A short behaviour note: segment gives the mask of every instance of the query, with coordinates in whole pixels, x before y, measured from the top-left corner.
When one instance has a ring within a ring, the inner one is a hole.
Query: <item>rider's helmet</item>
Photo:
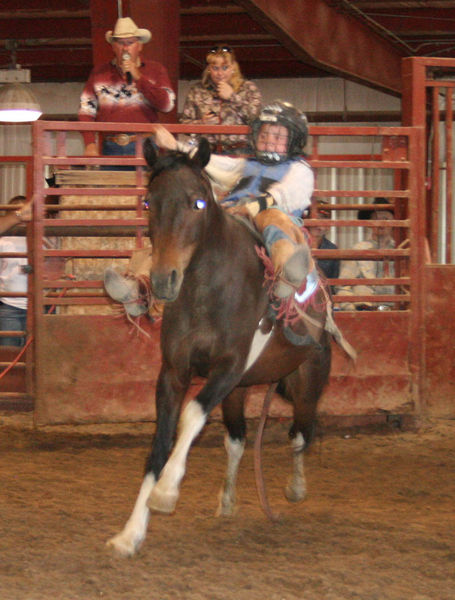
[[[305,145],[308,137],[308,123],[305,115],[291,104],[281,100],[277,100],[272,103],[264,107],[258,117],[253,121],[251,126],[253,143],[257,159],[261,162],[266,163],[279,163],[302,154]],[[279,152],[267,150],[257,150],[257,144],[259,131],[264,124],[274,124],[284,126],[288,132],[288,140],[286,152]]]

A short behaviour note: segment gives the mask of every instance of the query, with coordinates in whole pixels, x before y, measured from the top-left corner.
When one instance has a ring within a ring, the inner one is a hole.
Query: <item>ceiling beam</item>
[[[393,0],[389,1],[385,0],[356,0],[356,6],[363,11],[370,9],[389,9],[400,10],[403,8],[415,9],[428,8],[446,8],[455,7],[455,1],[451,0],[413,0],[401,1]]]
[[[284,3],[280,0],[237,0],[238,4],[244,7],[246,11],[268,31],[277,37],[297,58],[335,75],[359,82],[396,95],[401,94],[401,59],[404,55],[386,41],[357,19],[349,15],[343,14],[330,7],[324,0],[296,0]]]

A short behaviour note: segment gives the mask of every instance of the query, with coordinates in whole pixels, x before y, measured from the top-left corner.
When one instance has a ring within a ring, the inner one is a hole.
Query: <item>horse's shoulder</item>
[[[239,215],[233,215],[234,220],[245,230],[248,232],[249,236],[253,238],[253,240],[257,243],[263,244],[263,239],[261,235],[256,228],[254,224],[247,218],[243,216]]]

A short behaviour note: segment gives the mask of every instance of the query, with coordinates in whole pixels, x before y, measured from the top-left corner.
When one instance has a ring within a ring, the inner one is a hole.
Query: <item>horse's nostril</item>
[[[177,278],[177,271],[175,270],[173,270],[171,274],[170,281],[172,286],[174,286],[176,284]]]

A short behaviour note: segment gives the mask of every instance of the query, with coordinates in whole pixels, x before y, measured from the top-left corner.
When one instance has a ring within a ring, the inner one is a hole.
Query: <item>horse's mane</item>
[[[161,173],[168,170],[176,170],[184,166],[188,166],[193,170],[197,172],[203,172],[191,158],[187,153],[175,150],[176,151],[169,151],[164,154],[159,156],[153,166],[153,168],[150,174],[149,182],[150,182]]]

